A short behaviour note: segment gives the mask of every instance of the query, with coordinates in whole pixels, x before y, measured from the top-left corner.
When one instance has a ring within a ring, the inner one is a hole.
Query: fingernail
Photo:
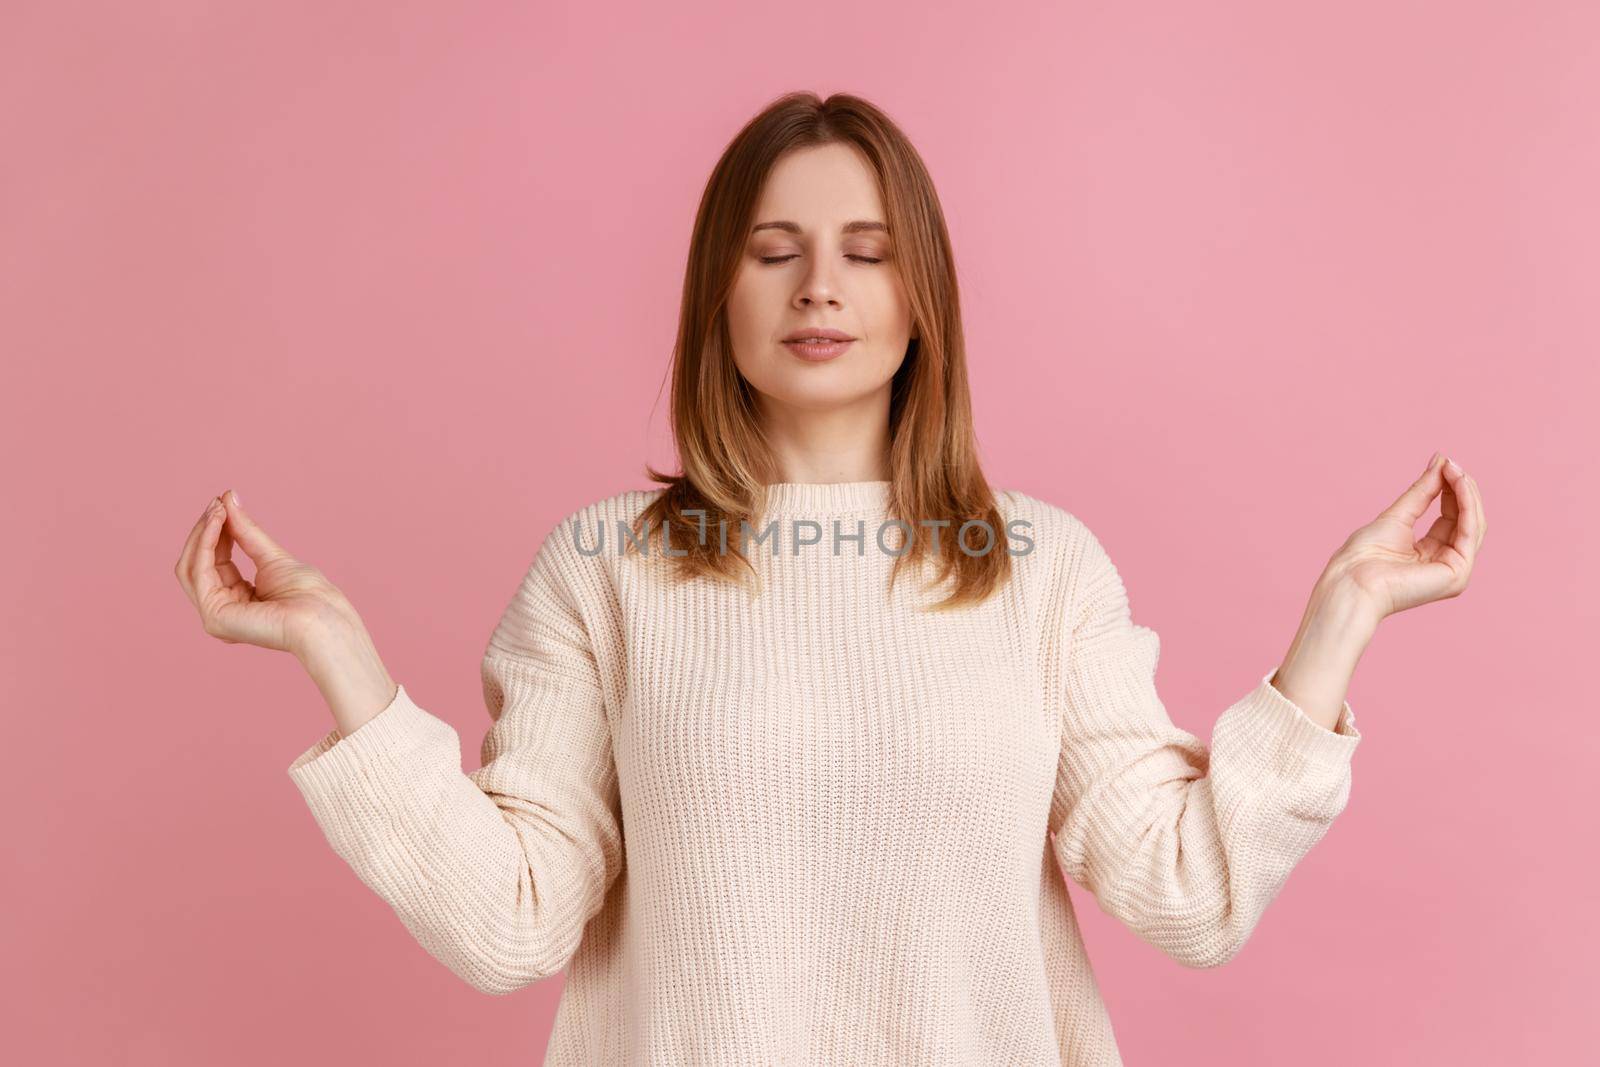
[[[1448,465],[1453,472],[1457,474],[1462,474],[1462,468],[1452,460],[1447,460]]]
[[[230,490],[229,492],[232,502],[236,507],[240,505],[240,501],[239,496],[236,490]]]
[[[1430,471],[1434,466],[1440,455],[1439,451],[1436,449],[1425,468],[1425,472]]]

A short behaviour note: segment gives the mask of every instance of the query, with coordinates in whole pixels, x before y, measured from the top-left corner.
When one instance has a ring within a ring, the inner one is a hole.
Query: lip
[[[782,339],[785,343],[809,338],[825,338],[830,340],[843,341],[855,340],[853,336],[840,330],[829,328],[802,328],[791,332]]]
[[[784,340],[783,344],[800,359],[811,362],[823,362],[836,358],[843,353],[854,340],[855,339],[831,340],[820,342],[805,342]]]

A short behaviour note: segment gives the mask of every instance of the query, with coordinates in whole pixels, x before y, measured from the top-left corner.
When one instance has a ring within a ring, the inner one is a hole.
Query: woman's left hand
[[[1436,452],[1425,473],[1372,522],[1355,531],[1330,559],[1322,582],[1352,589],[1376,611],[1377,619],[1431,601],[1456,597],[1465,591],[1486,530],[1482,501],[1475,479]],[[1441,513],[1421,540],[1414,541],[1414,526],[1442,490]]]

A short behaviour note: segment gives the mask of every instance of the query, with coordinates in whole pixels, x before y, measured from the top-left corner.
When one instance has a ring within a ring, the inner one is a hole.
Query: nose
[[[820,304],[839,307],[841,296],[834,273],[836,267],[829,256],[819,255],[811,260],[812,265],[802,278],[795,295],[796,306],[802,308]]]

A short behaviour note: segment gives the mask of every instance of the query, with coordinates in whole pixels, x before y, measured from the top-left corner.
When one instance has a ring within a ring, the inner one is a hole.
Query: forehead
[[[849,222],[861,220],[885,221],[875,172],[857,148],[847,144],[835,143],[793,150],[779,159],[769,174],[757,201],[755,223],[774,220],[792,221],[804,230],[837,230]]]

